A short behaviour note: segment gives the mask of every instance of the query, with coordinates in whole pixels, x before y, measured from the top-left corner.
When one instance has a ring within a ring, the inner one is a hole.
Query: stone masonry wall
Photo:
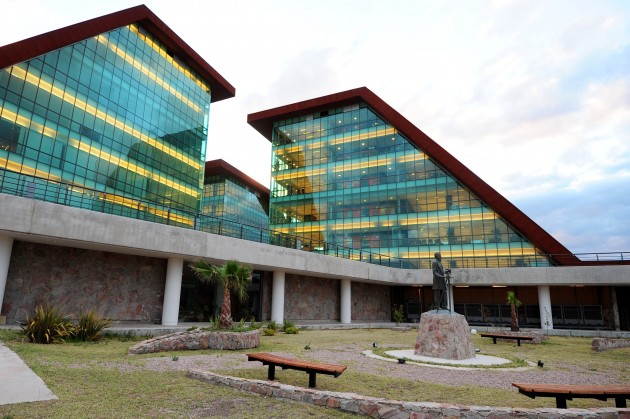
[[[352,306],[351,315],[352,321],[391,321],[391,309],[390,286],[364,283],[352,282],[351,291]]]
[[[292,274],[286,274],[285,281],[285,318],[292,320],[305,320],[340,321],[340,281],[331,279],[304,276]],[[390,307],[390,286],[352,282],[351,289],[351,296],[352,304],[351,313],[353,321],[387,321],[391,320]]]
[[[166,260],[161,259],[24,242],[16,240],[13,245],[11,261],[5,292],[2,314],[7,315],[7,324],[15,324],[25,320],[27,315],[31,315],[36,304],[49,304],[61,307],[66,315],[78,314],[81,309],[89,310],[94,309],[104,317],[117,321],[148,322],[161,319],[161,314],[165,282]]]
[[[480,406],[467,406],[428,402],[406,402],[358,395],[354,393],[345,393],[325,391],[282,384],[277,382],[238,378],[220,375],[205,371],[192,370],[187,373],[188,377],[212,384],[225,385],[243,391],[259,394],[265,397],[273,397],[317,405],[350,413],[377,418],[413,418],[417,419],[440,418],[492,419],[511,418],[595,418],[626,419],[630,418],[630,409],[609,408],[587,409],[580,409],[570,408],[566,409],[546,408],[533,409]]]
[[[285,279],[285,300],[284,315],[286,319],[297,320],[323,320],[327,321],[340,319],[340,282],[337,280],[304,276],[292,274],[286,274]]]
[[[604,351],[619,348],[626,348],[630,347],[630,339],[625,339],[603,338],[594,338],[592,342],[592,350],[597,351]]]
[[[471,338],[467,321],[463,315],[456,313],[450,313],[446,310],[423,312],[422,313],[417,335],[415,350],[416,355],[433,357],[447,359],[460,360],[474,358],[475,353]]]
[[[143,341],[131,347],[128,351],[129,354],[141,354],[167,351],[184,350],[215,349],[230,350],[249,349],[258,347],[260,344],[260,334],[259,330],[255,330],[247,332],[232,332],[195,330],[182,332],[161,336]]]

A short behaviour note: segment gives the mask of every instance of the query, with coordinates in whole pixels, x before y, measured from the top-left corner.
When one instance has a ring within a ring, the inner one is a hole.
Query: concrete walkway
[[[29,402],[57,399],[56,397],[39,376],[38,376],[24,363],[20,357],[5,346],[0,341],[0,405],[16,403]]]

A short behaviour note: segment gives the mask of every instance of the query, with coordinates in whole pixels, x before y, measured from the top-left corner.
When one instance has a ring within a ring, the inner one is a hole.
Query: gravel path
[[[568,383],[585,384],[611,384],[616,383],[615,377],[611,377],[609,373],[586,370],[574,365],[554,365],[553,368],[546,367],[542,369],[537,367],[512,369],[506,368],[489,368],[481,369],[436,367],[427,365],[401,364],[368,357],[361,352],[366,349],[358,345],[344,345],[332,349],[317,349],[309,351],[306,358],[316,361],[346,365],[353,371],[396,378],[397,377],[420,381],[459,386],[481,385],[485,387],[512,388],[511,382],[540,382],[564,384]],[[244,354],[226,353],[219,355],[202,355],[180,356],[175,360],[170,356],[155,357],[144,359],[144,366],[125,364],[109,365],[122,370],[132,370],[145,369],[155,371],[185,371],[196,369],[213,371],[222,370],[252,368],[261,364],[248,362]],[[277,355],[295,357],[294,354],[278,352],[273,353]]]

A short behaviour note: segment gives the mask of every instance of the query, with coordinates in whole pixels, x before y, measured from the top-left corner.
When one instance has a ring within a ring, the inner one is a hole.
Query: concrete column
[[[284,305],[285,283],[285,272],[281,271],[273,271],[272,299],[271,320],[281,324],[284,322]]]
[[[13,238],[8,236],[0,235],[0,316],[2,313],[2,307],[3,301],[7,280],[12,250]]]
[[[169,258],[167,268],[162,317],[162,325],[167,326],[176,326],[178,323],[178,319],[180,299],[183,268],[183,259],[179,258]]]
[[[340,322],[344,324],[351,324],[351,281],[348,279],[342,279],[340,289]]]
[[[551,302],[550,295],[549,286],[545,285],[541,285],[537,287],[538,291],[538,298],[540,314],[541,324],[541,329],[553,329],[553,324],[551,306]]]

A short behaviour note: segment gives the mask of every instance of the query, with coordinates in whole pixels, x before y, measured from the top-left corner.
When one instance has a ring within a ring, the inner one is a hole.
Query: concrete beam
[[[415,270],[399,269],[248,241],[182,228],[153,223],[4,194],[0,194],[0,205],[3,215],[0,219],[0,234],[19,240],[63,246],[164,258],[179,258],[188,261],[203,257],[216,264],[234,259],[260,270],[275,271],[358,282],[364,282],[394,285],[432,285],[432,274],[430,269]],[[611,265],[605,266],[562,267],[487,268],[453,269],[451,280],[454,285],[485,286],[496,284],[516,286],[549,285],[630,285],[630,265]]]

